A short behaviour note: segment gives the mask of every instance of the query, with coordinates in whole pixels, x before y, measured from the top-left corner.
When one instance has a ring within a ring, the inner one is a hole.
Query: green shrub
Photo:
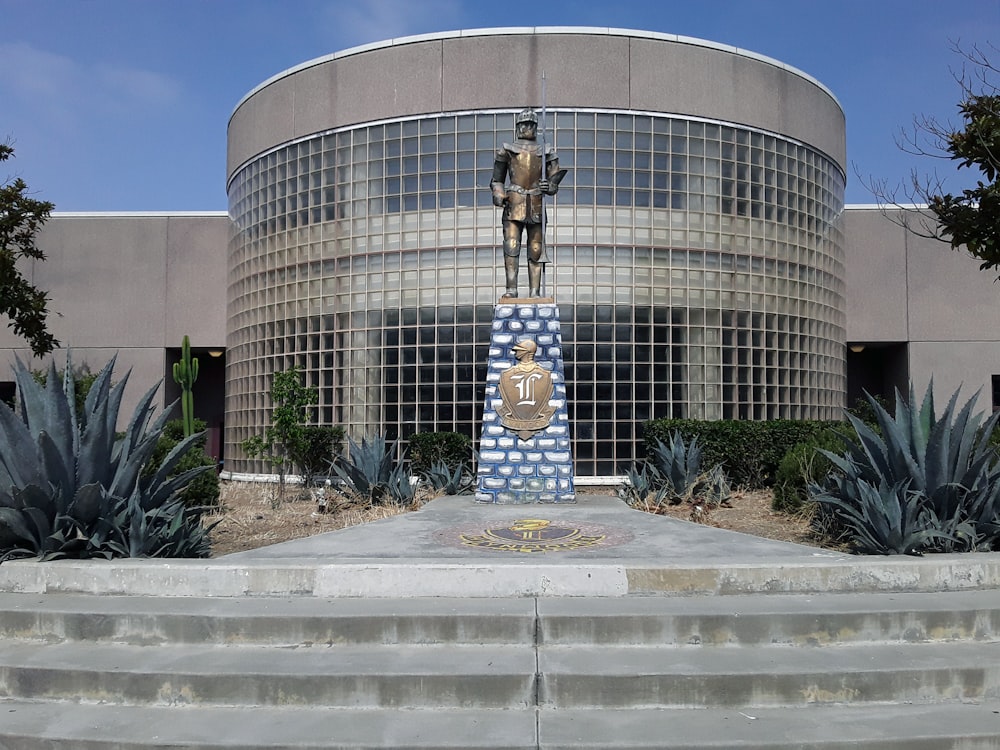
[[[310,425],[303,428],[300,441],[295,446],[291,459],[298,469],[306,487],[314,485],[318,476],[327,474],[330,462],[340,455],[343,449],[345,432],[341,426],[324,426]]]
[[[205,557],[209,552],[208,528],[202,527],[200,510],[186,506],[178,493],[208,467],[176,472],[177,465],[196,440],[193,436],[178,443],[151,474],[142,473],[157,446],[169,410],[153,421],[155,386],[141,398],[127,427],[120,437],[114,432],[128,375],[115,385],[110,384],[114,358],[95,378],[79,415],[75,409],[76,389],[72,363],[68,361],[61,384],[54,365],[50,366],[45,385],[40,384],[18,359],[15,367],[19,413],[0,403],[0,559],[36,556],[40,558]]]
[[[696,438],[701,449],[704,465],[711,466],[720,464],[733,485],[752,489],[773,486],[780,461],[792,446],[804,441],[823,430],[842,423],[834,421],[797,420],[748,421],[736,420],[707,421],[675,419],[662,419],[645,422],[644,435],[648,455],[651,456],[657,441],[667,441],[674,430],[678,431],[686,442]]]
[[[453,432],[429,432],[425,433],[415,433],[409,437],[409,453],[412,469],[418,475],[424,474],[438,463],[444,463],[452,472],[461,467],[467,467],[471,464],[472,442],[468,436]]]
[[[201,466],[212,467],[213,471],[204,471],[192,480],[179,495],[187,506],[209,508],[218,506],[220,494],[220,488],[215,459],[205,452],[206,440],[205,430],[207,425],[203,420],[194,419],[194,432],[200,435],[181,458],[173,471],[173,475]],[[143,472],[144,476],[152,474],[174,447],[184,439],[184,419],[175,419],[166,423],[152,455]]]
[[[833,463],[820,451],[824,450],[836,452],[843,449],[844,443],[839,429],[825,429],[806,441],[796,444],[783,457],[776,472],[773,494],[772,507],[775,511],[790,513],[798,512],[809,499],[808,486],[823,481],[834,468]]]
[[[865,392],[864,396],[856,400],[853,406],[848,409],[849,413],[858,418],[866,424],[874,429],[878,429],[878,419],[875,404],[884,409],[888,414],[893,415],[894,411],[894,404],[886,400],[883,396],[879,395],[873,396]]]
[[[935,410],[932,383],[918,407],[911,385],[909,403],[897,392],[895,417],[871,398],[879,429],[875,430],[853,415],[847,415],[854,434],[846,439],[842,453],[824,452],[839,471],[830,474],[825,482],[809,486],[810,497],[831,510],[849,532],[851,543],[858,552],[885,554],[993,550],[1000,546],[1000,463],[989,439],[1000,420],[998,411],[983,426],[981,415],[973,414],[974,398],[957,411],[957,390],[939,417]]]

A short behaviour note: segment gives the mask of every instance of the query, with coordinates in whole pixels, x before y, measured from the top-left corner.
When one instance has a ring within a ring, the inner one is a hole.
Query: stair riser
[[[8,667],[0,669],[0,696],[27,699],[62,700],[137,705],[186,705],[287,706],[397,708],[524,708],[534,704],[535,696],[535,676],[531,674],[467,675],[443,674],[406,675],[311,675],[302,677],[247,674],[223,675],[189,675],[169,673],[131,673]]]
[[[78,641],[115,642],[140,645],[183,644],[267,645],[438,644],[442,643],[533,644],[535,637],[535,619],[526,617],[462,616],[422,617],[218,617],[210,615],[108,615],[93,613],[0,611],[0,638],[50,641]],[[540,617],[537,624],[542,645],[586,645],[743,646],[772,644],[810,646],[862,643],[976,640],[1000,640],[1000,612],[992,610],[953,612],[825,613],[734,616],[712,615],[700,616]]]
[[[831,659],[831,672],[781,675],[766,674],[712,675],[670,674],[644,675],[638,674],[602,675],[543,673],[540,678],[539,693],[541,706],[551,708],[726,708],[780,706],[804,706],[822,704],[853,704],[889,702],[979,701],[1000,699],[1000,668],[919,669],[837,673],[835,660]]]
[[[512,708],[531,706],[535,699],[535,675],[311,675],[307,677],[255,675],[199,675],[76,671],[28,668],[0,669],[0,695],[7,697],[148,705],[286,705],[290,706]],[[772,706],[973,700],[994,700],[1000,697],[1000,669],[976,668],[838,673],[832,672],[783,675],[761,674],[717,675],[637,675],[541,674],[538,693],[541,706],[568,708],[652,708]]]
[[[559,616],[542,617],[539,621],[539,642],[548,645],[602,645],[733,646],[770,645],[823,646],[836,644],[1000,639],[1000,610],[957,612],[827,613],[758,615],[654,616],[563,617]]]
[[[0,611],[0,638],[49,641],[113,642],[140,645],[181,644],[259,645],[274,646],[289,645],[416,644],[463,643],[486,644],[530,644],[534,642],[535,620],[527,617],[465,616],[415,617],[279,617],[228,618],[209,615],[175,615],[163,614],[109,615],[81,612],[77,613]]]

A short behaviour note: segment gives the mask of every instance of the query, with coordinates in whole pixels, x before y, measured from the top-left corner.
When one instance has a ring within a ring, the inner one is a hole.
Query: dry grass
[[[770,539],[814,546],[821,546],[822,542],[811,529],[809,513],[793,515],[774,511],[771,507],[772,497],[771,489],[770,490],[734,491],[728,505],[715,507],[705,504],[687,503],[671,506],[662,506],[655,511],[659,514]]]
[[[365,508],[356,505],[331,503],[326,512],[318,513],[318,504],[310,495],[293,486],[287,488],[285,499],[279,502],[276,498],[277,488],[273,485],[236,482],[222,482],[221,511],[205,518],[208,523],[222,519],[212,533],[213,557],[253,549],[385,518],[415,509],[420,503],[412,507],[384,506]],[[771,492],[767,490],[734,493],[729,507],[708,508],[685,504],[663,507],[659,511],[664,515],[776,540],[818,546],[819,542],[810,531],[808,517],[788,515],[771,510]],[[613,488],[578,488],[581,493],[614,494]]]
[[[332,506],[328,512],[318,513],[318,504],[309,494],[294,486],[287,486],[284,499],[277,500],[277,486],[269,484],[237,482],[221,482],[221,511],[206,517],[206,523],[222,520],[211,533],[213,557],[248,550],[382,519],[406,512],[412,509],[396,506],[379,506],[368,508],[348,505]]]

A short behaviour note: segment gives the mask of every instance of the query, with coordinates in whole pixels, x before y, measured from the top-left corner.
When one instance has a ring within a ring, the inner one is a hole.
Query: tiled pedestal
[[[553,303],[518,303],[496,305],[493,321],[482,432],[479,449],[477,502],[504,504],[540,503],[572,503],[576,501],[573,479],[573,469],[558,307]],[[501,373],[517,364],[513,350],[514,344],[530,338],[537,344],[536,362],[551,372],[554,386],[550,405],[556,407],[547,427],[526,439],[521,438],[502,424],[497,410],[502,406],[499,385]]]

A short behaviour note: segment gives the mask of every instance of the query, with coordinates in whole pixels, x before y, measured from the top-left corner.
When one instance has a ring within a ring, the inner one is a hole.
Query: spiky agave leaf
[[[933,384],[929,386],[918,409],[912,389],[908,405],[897,392],[896,415],[892,416],[868,395],[880,429],[876,432],[855,417],[847,415],[855,436],[844,437],[845,451],[841,456],[823,450],[839,472],[822,487],[810,486],[810,495],[840,509],[860,538],[869,532],[874,540],[861,546],[898,545],[895,541],[883,541],[897,518],[890,513],[901,508],[899,490],[893,497],[881,490],[906,485],[907,498],[915,493],[924,512],[921,517],[935,532],[925,535],[925,548],[946,551],[974,550],[993,538],[993,500],[981,499],[998,497],[994,490],[1000,483],[996,452],[989,444],[989,436],[1000,421],[1000,413],[994,415],[980,428],[981,416],[973,412],[975,395],[958,410],[958,390],[952,395],[939,417],[934,411]],[[879,514],[873,488],[878,488],[883,506]],[[859,531],[863,524],[870,525],[870,532]],[[843,508],[854,508],[853,515]]]
[[[695,437],[686,446],[679,430],[674,430],[669,437],[669,443],[657,440],[652,450],[652,461],[656,471],[663,480],[663,484],[659,487],[658,497],[665,497],[674,503],[679,503],[697,483],[701,473],[701,449]]]
[[[24,422],[5,404],[0,401],[0,491],[42,482],[42,473],[34,439]]]
[[[158,385],[150,389],[141,397],[121,438],[117,440],[111,457],[110,468],[114,471],[108,479],[108,491],[115,496],[125,497],[130,494],[143,466],[153,452],[158,434],[147,428],[154,412],[153,400],[158,389]],[[109,398],[113,398],[118,385],[111,392]]]
[[[116,437],[115,431],[118,418],[118,409],[120,402],[109,399],[111,374],[115,359],[113,358],[99,373],[92,386],[85,401],[84,410],[85,416],[80,425],[80,436],[78,454],[78,481],[81,486],[93,483],[99,483],[106,488],[110,487],[110,476],[116,465],[112,458],[115,449]]]
[[[110,384],[112,362],[100,371],[84,404],[82,419],[75,419],[75,389],[69,357],[63,386],[59,388],[54,367],[50,367],[45,386],[37,383],[20,361],[15,368],[22,408],[20,417],[4,406],[0,406],[0,470],[0,506],[3,510],[0,557],[27,552],[46,560],[58,557],[119,556],[134,551],[179,550],[207,554],[207,541],[197,509],[187,509],[177,499],[178,492],[197,474],[209,467],[201,467],[166,478],[192,440],[174,450],[149,480],[140,480],[142,469],[152,454],[169,415],[165,412],[153,420],[155,386],[141,398],[121,441],[114,434],[126,378],[116,385]],[[191,533],[197,538],[190,544],[176,541],[179,533]]]
[[[180,492],[196,477],[213,468],[206,465],[194,467],[171,479],[170,476],[187,453],[205,435],[204,431],[185,437],[175,445],[164,458],[157,470],[148,480],[142,480],[148,498],[143,505],[148,509],[153,506],[162,504]]]
[[[0,550],[5,551],[12,549],[23,549],[33,554],[37,552],[38,545],[36,535],[32,527],[28,524],[27,519],[23,513],[16,509],[8,507],[0,507]]]
[[[850,532],[850,543],[861,554],[919,554],[931,540],[944,537],[946,533],[932,527],[924,507],[919,493],[910,491],[906,482],[889,485],[883,484],[876,488],[863,479],[854,486],[856,493],[822,494],[814,496],[815,501],[834,509]]]

